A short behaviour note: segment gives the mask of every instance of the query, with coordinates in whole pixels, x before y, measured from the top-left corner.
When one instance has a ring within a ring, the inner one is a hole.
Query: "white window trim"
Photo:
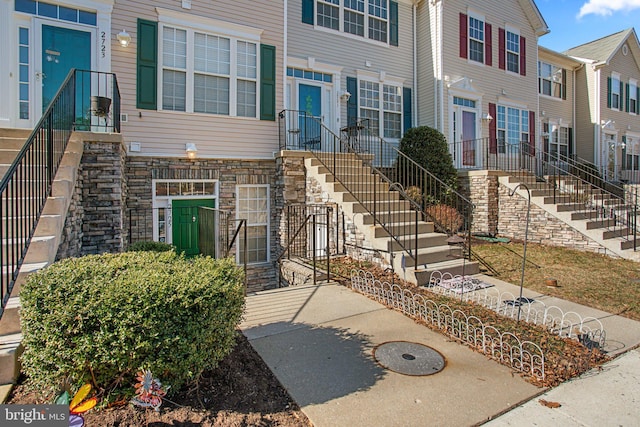
[[[620,92],[620,85],[622,81],[620,73],[615,72],[611,72],[611,110],[618,111],[622,111],[622,95]],[[618,97],[618,103],[617,107],[614,107],[613,102],[613,97],[615,93]],[[616,86],[614,82],[617,78],[618,83]]]
[[[153,226],[152,237],[154,241],[159,241],[158,215],[159,209],[163,208],[168,209],[165,220],[167,223],[165,226],[166,239],[165,243],[172,244],[172,214],[171,209],[173,200],[193,200],[197,199],[206,200],[215,200],[217,205],[219,197],[219,191],[220,185],[217,179],[212,180],[208,179],[152,179],[152,218]],[[167,183],[180,183],[184,182],[203,183],[213,183],[215,187],[213,195],[178,195],[156,196],[156,186],[158,182]]]
[[[236,195],[238,194],[238,188],[255,188],[259,187],[263,188],[267,188],[267,205],[266,207],[267,219],[266,223],[252,224],[246,223],[245,226],[252,226],[256,225],[259,226],[266,225],[266,260],[257,262],[247,262],[248,265],[261,265],[269,263],[271,260],[271,242],[270,209],[271,197],[270,184],[238,184],[236,187]],[[240,198],[236,197],[236,219],[244,219],[239,217],[239,204]],[[236,253],[236,262],[240,264],[240,254],[239,245],[238,243]]]
[[[340,5],[331,5],[339,8],[339,13],[338,17],[339,23],[339,29],[337,30],[319,25],[317,22],[317,6],[318,0],[314,0],[314,15],[313,19],[314,25],[314,29],[334,34],[338,33],[343,36],[356,40],[363,41],[386,47],[390,46],[390,14],[389,1],[387,1],[387,17],[386,21],[387,25],[387,42],[384,42],[369,38],[368,34],[369,26],[369,17],[372,16],[376,19],[383,21],[374,15],[370,15],[368,11],[368,1],[365,0],[364,23],[364,36],[361,36],[344,31],[344,13],[345,9],[352,10],[344,7],[344,0],[340,0]]]
[[[255,39],[250,32],[247,39],[220,32],[224,27],[213,25],[213,22],[228,24],[217,20],[193,16],[171,11],[171,14],[164,16],[165,21],[159,21],[158,36],[158,72],[157,76],[158,82],[158,102],[157,111],[166,111],[171,113],[200,115],[204,117],[226,117],[254,120],[258,120],[260,112],[260,99],[261,94],[260,87],[260,41]],[[229,78],[229,114],[219,114],[194,111],[194,76],[196,72],[194,65],[194,32],[223,37],[230,39],[230,56],[231,60]],[[165,26],[186,31],[187,35],[186,67],[185,96],[185,111],[165,110],[163,106],[163,72],[164,68],[171,69],[173,67],[165,67],[162,62],[163,42],[162,34]],[[237,80],[248,80],[256,82],[256,116],[237,116]],[[237,74],[237,45],[239,41],[252,43],[256,44],[256,78],[239,78]],[[194,18],[194,22],[188,21],[173,19],[172,15],[178,15],[190,18]],[[230,24],[232,34],[238,34],[232,28],[239,27],[250,29],[251,27],[240,26],[236,24]],[[213,27],[209,28],[201,21],[212,22]],[[261,35],[263,30],[258,30]],[[165,9],[155,8],[163,11]]]
[[[387,110],[384,109],[384,102],[383,98],[384,94],[384,85],[396,86],[403,90],[404,84],[404,79],[385,75],[387,74],[383,71],[376,73],[364,70],[356,70],[356,74],[358,82],[358,94],[351,94],[351,96],[357,96],[358,102],[358,116],[360,116],[360,109],[363,108],[360,104],[359,100],[360,96],[360,81],[366,81],[379,84],[379,97],[380,104],[377,110],[379,114],[379,130],[379,136],[390,141],[395,141],[401,138],[392,138],[384,136],[384,114]],[[400,132],[402,136],[402,129],[404,118],[404,105],[401,105],[400,116]],[[402,104],[405,102],[402,99]]]
[[[515,75],[520,75],[521,69],[520,64],[522,52],[522,47],[520,30],[518,28],[507,25],[505,25],[505,46],[504,44],[505,50],[505,71],[510,74]],[[508,49],[508,33],[514,34],[518,36],[518,44],[519,52],[517,53],[518,59],[518,72],[510,71],[508,68],[508,55],[510,52],[515,53]]]
[[[629,100],[635,100],[636,104],[636,111],[638,111],[638,104],[639,100],[637,98],[637,93],[638,83],[636,79],[630,78],[628,83],[629,85]],[[631,108],[629,108],[629,114],[633,115],[637,115],[638,113],[634,111],[631,111]],[[635,86],[636,90],[632,90],[630,89]]]
[[[485,15],[482,14],[470,9],[467,9],[467,62],[470,64],[474,64],[480,66],[485,66],[487,58],[486,57],[486,45],[487,41],[486,26],[487,25]],[[471,39],[470,30],[470,25],[469,18],[473,18],[483,22],[483,30],[484,40],[482,41],[483,47],[483,62],[476,61],[471,59],[470,50],[471,49],[470,44]]]
[[[228,37],[242,39],[259,43],[264,30],[262,29],[204,17],[156,7],[159,23],[167,24],[171,26],[184,27],[204,32],[208,34],[213,34]]]

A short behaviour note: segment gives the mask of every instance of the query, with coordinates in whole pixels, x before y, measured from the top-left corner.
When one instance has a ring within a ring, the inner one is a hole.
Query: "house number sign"
[[[101,37],[100,46],[101,57],[104,58],[106,57],[106,32],[103,31],[99,34],[101,34],[100,39]]]

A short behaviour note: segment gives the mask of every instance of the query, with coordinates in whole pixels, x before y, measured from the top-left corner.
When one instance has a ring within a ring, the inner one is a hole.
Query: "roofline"
[[[538,45],[538,50],[550,54],[550,55],[558,57],[560,61],[563,61],[572,64],[573,68],[577,68],[583,64],[583,61],[567,55],[561,52],[556,51],[549,48],[543,47],[545,46]]]
[[[539,37],[544,35],[550,33],[550,30],[547,23],[546,22],[537,5],[534,0],[529,0],[541,24],[539,28],[536,28],[536,35]]]
[[[635,36],[634,38],[637,44],[638,43],[638,39],[634,28],[632,27],[629,29],[624,30],[621,32],[627,32],[627,34],[616,47],[611,53],[604,63],[605,64],[609,64],[614,55],[621,49],[622,45],[628,41],[632,34]]]

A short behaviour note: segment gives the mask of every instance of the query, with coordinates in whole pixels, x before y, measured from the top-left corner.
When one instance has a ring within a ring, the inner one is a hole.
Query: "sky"
[[[636,34],[640,29],[640,0],[534,0],[550,29],[550,33],[539,38],[539,44],[556,51],[562,52],[568,49],[632,27],[636,28]]]

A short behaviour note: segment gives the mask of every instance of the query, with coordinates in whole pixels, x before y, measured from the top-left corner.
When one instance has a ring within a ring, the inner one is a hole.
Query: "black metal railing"
[[[456,191],[455,183],[445,183],[402,153],[394,146],[370,131],[366,121],[359,121],[354,128],[342,130],[347,135],[340,138],[316,119],[310,119],[297,111],[285,110],[280,113],[280,148],[310,151],[344,188],[359,204],[363,210],[354,214],[354,219],[361,212],[363,222],[373,225],[379,224],[401,249],[408,254],[414,264],[418,263],[419,235],[429,229],[425,221],[432,221],[438,231],[450,234],[459,233],[467,236],[465,258],[470,256],[470,239],[473,204]],[[293,129],[289,125],[298,126],[300,116],[315,123],[310,128],[317,129],[312,140],[301,137],[297,127]]]
[[[527,141],[516,144],[506,144],[504,150],[487,150],[488,168],[505,171],[530,187],[533,195],[548,197],[549,202],[561,205],[560,209],[570,212],[572,219],[585,219],[593,221],[591,227],[597,227],[606,230],[609,236],[619,237],[627,241],[623,246],[637,251],[637,217],[640,212],[637,192],[604,180],[595,166],[585,163],[581,163],[570,157],[556,153],[538,152]]]
[[[2,243],[0,249],[0,318],[10,297],[46,201],[50,195],[53,182],[73,129],[93,130],[99,127],[99,123],[87,122],[80,126],[78,113],[84,111],[85,99],[90,104],[90,93],[84,90],[96,89],[103,93],[108,89],[114,102],[114,112],[118,110],[117,119],[109,125],[111,130],[119,132],[119,118],[120,98],[115,75],[108,73],[99,73],[72,69],[69,73],[53,99],[46,107],[42,116],[5,174],[0,184],[0,239]]]
[[[284,249],[276,259],[279,287],[288,284],[283,275],[283,260],[293,260],[308,266],[312,269],[312,276],[313,284],[316,285],[321,269],[328,281],[330,278],[330,261],[332,256],[345,253],[345,228],[344,215],[339,212],[336,205],[330,204],[317,205],[313,204],[293,204],[286,207],[285,212],[287,224]]]
[[[80,70],[75,70],[75,98],[74,119],[74,129],[78,131],[110,132],[119,133],[121,121],[121,99],[117,79],[114,73]]]

